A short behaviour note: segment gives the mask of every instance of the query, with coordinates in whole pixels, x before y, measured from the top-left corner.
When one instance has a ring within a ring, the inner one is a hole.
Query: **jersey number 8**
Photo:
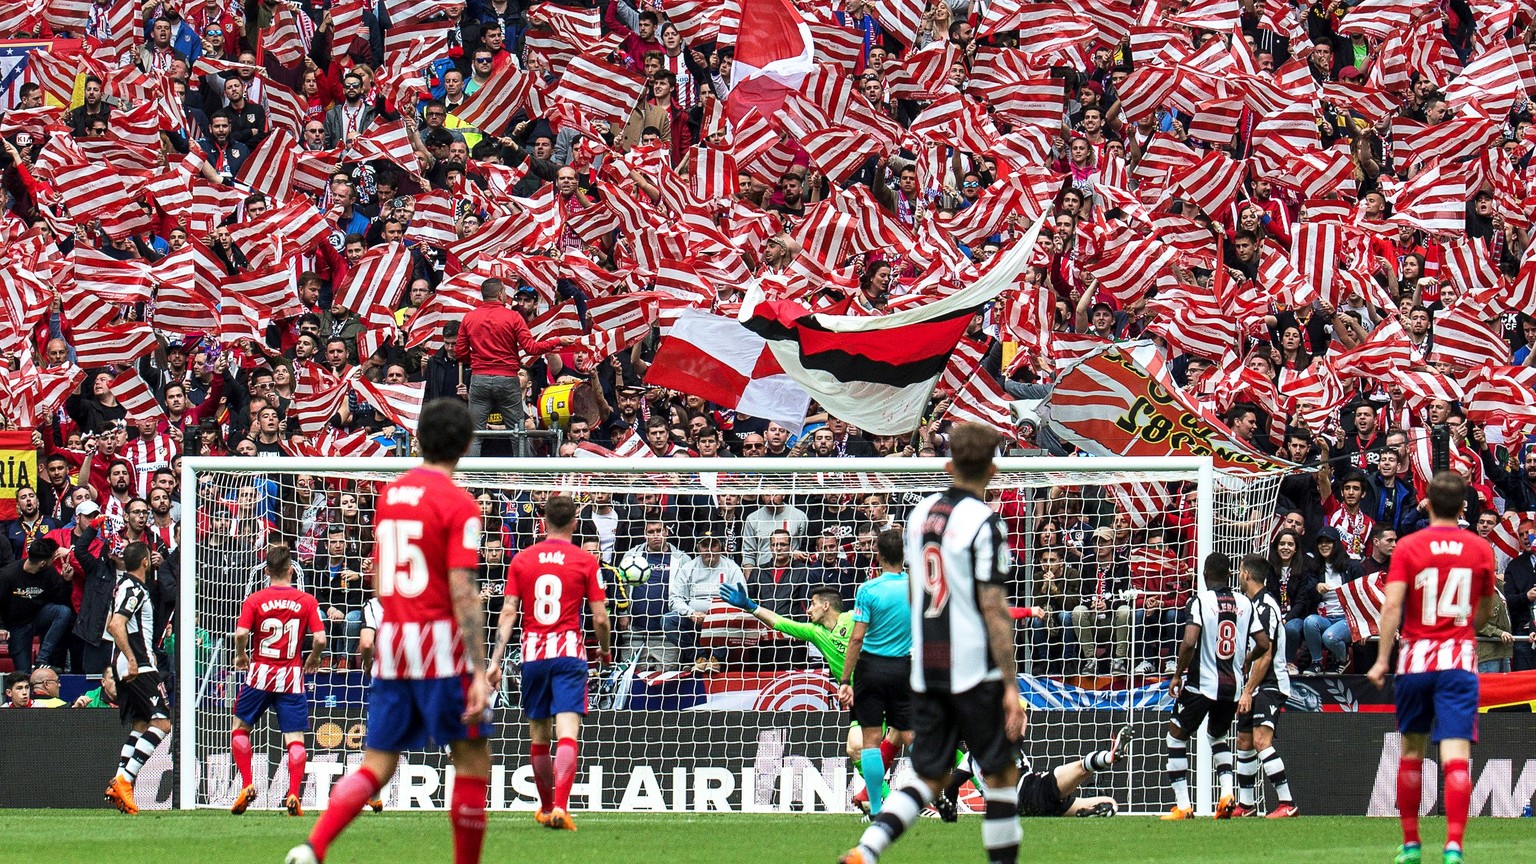
[[[543,625],[553,625],[559,621],[563,584],[558,576],[553,574],[545,574],[538,577],[534,584],[533,601],[531,612],[534,620]]]
[[[1218,623],[1217,634],[1217,655],[1219,659],[1228,660],[1235,656],[1237,648],[1237,626],[1235,622],[1228,620],[1223,620]]]
[[[376,530],[378,554],[378,595],[385,596],[416,597],[424,591],[428,584],[429,572],[424,553],[417,543],[423,536],[423,523],[418,520],[384,520],[379,523]]]

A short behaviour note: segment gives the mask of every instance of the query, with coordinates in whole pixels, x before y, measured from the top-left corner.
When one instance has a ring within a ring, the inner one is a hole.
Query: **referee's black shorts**
[[[1002,705],[1004,682],[991,680],[959,694],[932,692],[914,694],[914,740],[911,756],[914,770],[921,778],[934,779],[945,777],[955,765],[955,754],[962,739],[967,743],[971,757],[984,775],[996,775],[1017,764],[1018,744],[1008,740]]]
[[[910,676],[911,664],[910,657],[890,657],[861,653],[855,667],[852,685],[854,695],[852,712],[855,720],[865,729],[880,729],[883,724],[901,731],[912,730],[912,696]]]
[[[126,723],[149,722],[159,719],[169,719],[171,715],[163,682],[157,670],[143,670],[129,682],[119,682],[117,686],[121,720]]]

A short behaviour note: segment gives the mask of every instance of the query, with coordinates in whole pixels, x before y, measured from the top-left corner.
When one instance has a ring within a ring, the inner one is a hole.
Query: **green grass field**
[[[839,816],[578,814],[578,834],[554,833],[535,824],[530,814],[492,814],[483,861],[547,864],[711,864],[830,864],[856,840],[863,827],[857,818]],[[1316,817],[1269,821],[1161,823],[1151,818],[1121,817],[1112,819],[1026,819],[1023,861],[1029,864],[1134,862],[1138,864],[1232,864],[1245,861],[1380,864],[1390,862],[1399,838],[1397,820],[1359,817]],[[278,864],[289,847],[302,840],[313,819],[254,812],[238,818],[219,812],[120,815],[111,811],[28,811],[5,811],[5,834],[40,854],[10,857],[17,848],[8,842],[0,860],[62,864],[202,862],[213,864]],[[332,849],[327,864],[442,864],[451,860],[450,831],[445,814],[364,814]],[[925,818],[882,859],[882,864],[982,862],[978,817],[966,817],[956,826]],[[1475,819],[1469,826],[1467,856],[1472,862],[1532,862],[1530,821],[1506,819]],[[1424,819],[1425,862],[1438,862],[1445,820]]]

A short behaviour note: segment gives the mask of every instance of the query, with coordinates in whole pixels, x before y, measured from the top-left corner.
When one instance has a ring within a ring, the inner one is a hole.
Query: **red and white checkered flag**
[[[150,390],[148,385],[135,369],[129,368],[118,374],[109,385],[110,390],[118,402],[125,410],[127,420],[132,424],[144,419],[158,420],[165,417],[165,412]]]

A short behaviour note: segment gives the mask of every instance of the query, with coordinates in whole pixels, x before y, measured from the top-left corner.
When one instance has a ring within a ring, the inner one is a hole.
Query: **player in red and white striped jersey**
[[[271,584],[249,595],[241,606],[235,633],[234,668],[250,669],[234,703],[231,751],[243,784],[230,811],[237,816],[245,812],[256,797],[252,774],[251,728],[270,709],[276,712],[288,757],[289,791],[284,803],[289,815],[303,815],[300,803],[307,754],[303,743],[309,720],[303,674],[318,670],[327,640],[316,599],[294,585],[291,552],[286,544],[276,543],[268,546],[265,569]],[[304,636],[313,636],[309,656],[300,660]],[[246,651],[253,632],[256,636],[255,657],[249,657]]]
[[[1380,642],[1378,658],[1367,677],[1379,687],[1384,686],[1392,647],[1401,625],[1402,638],[1395,682],[1396,715],[1402,740],[1396,794],[1404,838],[1395,864],[1419,864],[1422,857],[1418,821],[1422,789],[1423,762],[1432,734],[1443,765],[1447,838],[1443,860],[1448,864],[1460,864],[1471,795],[1469,764],[1471,742],[1475,742],[1479,695],[1475,661],[1476,632],[1492,615],[1495,578],[1493,548],[1480,536],[1457,525],[1467,498],[1467,483],[1459,473],[1445,470],[1434,475],[1427,489],[1430,526],[1403,539],[1396,545],[1389,568],[1379,628]]]
[[[402,751],[422,749],[430,744],[449,747],[456,774],[447,804],[454,833],[454,864],[479,864],[485,831],[485,805],[490,769],[488,695],[483,613],[476,573],[481,521],[476,501],[453,481],[453,470],[473,440],[474,424],[465,403],[446,397],[429,402],[421,412],[418,439],[424,462],[383,487],[375,513],[375,587],[382,614],[377,631],[363,765],[332,788],[329,805],[304,844],[289,851],[286,864],[314,864],[323,860],[330,844],[394,774]]]
[[[576,830],[567,807],[576,772],[579,728],[587,707],[588,668],[584,639],[583,614],[589,610],[598,644],[597,655],[600,666],[608,663],[610,627],[598,558],[573,543],[577,506],[568,495],[552,495],[544,506],[545,539],[520,551],[509,566],[496,646],[492,654],[489,676],[493,685],[500,680],[502,658],[521,611],[523,634],[521,645],[523,706],[530,723],[531,741],[530,754],[541,805],[535,820],[553,829]],[[558,745],[552,759],[549,744],[557,733]]]

